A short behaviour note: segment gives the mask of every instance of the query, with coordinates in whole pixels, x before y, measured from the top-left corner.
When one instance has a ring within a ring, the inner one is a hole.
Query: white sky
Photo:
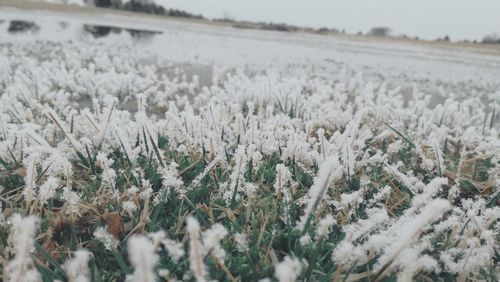
[[[281,22],[303,26],[318,27],[324,26],[344,29],[348,32],[353,33],[360,31],[367,32],[372,26],[388,26],[397,34],[405,33],[411,36],[419,36],[423,38],[432,39],[449,35],[452,40],[463,39],[480,39],[485,35],[496,32],[500,35],[500,0],[154,0],[158,3],[170,8],[178,8],[194,13],[198,13],[210,18],[220,18],[227,14],[235,19],[258,21]]]

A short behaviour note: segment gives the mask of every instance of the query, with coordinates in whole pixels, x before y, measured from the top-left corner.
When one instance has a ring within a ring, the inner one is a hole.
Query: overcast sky
[[[257,21],[284,22],[291,24],[314,27],[332,27],[345,30],[351,33],[361,31],[365,32],[374,26],[388,26],[397,34],[405,33],[411,36],[419,36],[423,38],[432,39],[448,35],[453,39],[480,39],[485,35],[495,33],[500,34],[500,0],[336,0],[154,0],[158,3],[170,8],[179,8],[190,12],[202,14],[210,18],[220,18],[227,15],[235,19],[239,19]]]

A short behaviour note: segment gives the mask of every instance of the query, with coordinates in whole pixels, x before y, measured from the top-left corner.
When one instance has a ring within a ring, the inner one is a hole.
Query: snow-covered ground
[[[328,36],[236,29],[231,27],[143,17],[128,17],[112,14],[95,14],[83,13],[67,15],[49,11],[32,11],[3,8],[0,12],[0,18],[5,20],[18,19],[33,21],[40,25],[41,31],[36,34],[9,36],[5,22],[0,28],[0,41],[25,40],[56,40],[54,41],[81,39],[82,24],[100,25],[158,31],[164,32],[146,43],[142,43],[139,50],[169,61],[221,65],[231,67],[248,67],[260,69],[274,68],[281,69],[285,66],[297,64],[311,65],[329,72],[345,65],[367,71],[373,71],[383,75],[398,75],[402,73],[417,79],[443,80],[449,82],[470,80],[497,81],[500,76],[500,51],[477,48],[470,48],[424,43],[413,43],[396,40],[382,40],[358,37],[338,36]],[[110,43],[121,44],[122,40],[127,40],[126,36],[114,35],[104,40]],[[62,21],[70,24],[64,28],[59,25]]]
[[[37,1],[50,3],[63,4],[73,4],[81,6],[85,5],[84,4],[84,0],[37,0]]]

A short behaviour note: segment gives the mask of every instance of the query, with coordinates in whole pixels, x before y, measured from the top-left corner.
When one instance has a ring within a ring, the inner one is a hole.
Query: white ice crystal
[[[214,224],[211,228],[207,230],[202,233],[202,243],[204,247],[203,250],[205,256],[210,254],[216,258],[223,261],[225,259],[226,253],[222,247],[221,248],[220,242],[224,237],[228,235],[228,232],[225,227],[221,224]]]
[[[111,251],[115,250],[119,243],[120,242],[116,239],[115,239],[113,235],[109,233],[105,227],[97,227],[93,234],[94,238],[102,243],[107,250]]]
[[[440,199],[436,199],[425,206],[421,213],[414,218],[404,223],[397,231],[397,239],[386,246],[383,254],[379,259],[375,269],[379,269],[387,264],[391,264],[395,258],[408,246],[415,237],[427,227],[427,225],[436,220],[451,208],[451,204],[446,200]]]
[[[198,282],[206,281],[206,267],[203,261],[203,246],[200,240],[200,227],[198,221],[192,217],[188,217],[186,220],[187,225],[186,228],[189,235],[190,242],[189,245],[189,250],[190,268],[195,278]]]
[[[318,225],[317,234],[318,238],[323,238],[327,237],[329,232],[330,232],[330,229],[336,222],[332,215],[327,215],[322,219],[320,220]]]
[[[248,251],[249,248],[248,241],[245,234],[241,233],[237,233],[234,235],[234,239],[237,247],[239,251],[244,252]]]
[[[275,265],[275,276],[278,280],[280,282],[292,282],[296,281],[296,280],[300,274],[302,269],[302,265],[300,261],[296,258],[294,257],[286,256],[283,261]]]
[[[134,272],[130,275],[127,276],[127,281],[133,281],[156,282],[156,275],[154,270],[155,266],[159,261],[160,257],[156,254],[154,246],[146,236],[136,235],[131,237],[128,241],[128,247],[129,259],[134,267]]]
[[[342,176],[342,167],[338,161],[336,157],[329,157],[321,166],[318,175],[315,179],[313,185],[310,189],[308,194],[309,200],[303,216],[299,224],[299,228],[304,228],[306,223],[316,210],[317,206],[321,204],[324,194],[329,187],[330,183],[338,179]]]
[[[9,241],[11,252],[14,256],[7,264],[5,271],[7,277],[7,281],[17,282],[18,281],[26,281],[30,282],[41,281],[41,278],[34,261],[32,257],[32,251],[34,250],[35,236],[38,229],[39,221],[38,219],[32,216],[22,218],[19,214],[15,214],[8,219],[12,224],[12,230],[9,237]]]
[[[68,277],[68,281],[73,282],[85,282],[90,280],[90,273],[88,263],[93,254],[85,250],[79,250],[74,253],[72,258],[70,259],[64,264],[64,268]]]

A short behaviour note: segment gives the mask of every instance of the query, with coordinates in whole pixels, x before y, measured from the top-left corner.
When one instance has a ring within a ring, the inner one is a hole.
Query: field
[[[331,36],[234,29],[229,26],[91,11],[24,10],[0,7],[0,271],[4,281],[414,281],[499,281],[500,273],[500,50],[488,47],[348,36]]]

